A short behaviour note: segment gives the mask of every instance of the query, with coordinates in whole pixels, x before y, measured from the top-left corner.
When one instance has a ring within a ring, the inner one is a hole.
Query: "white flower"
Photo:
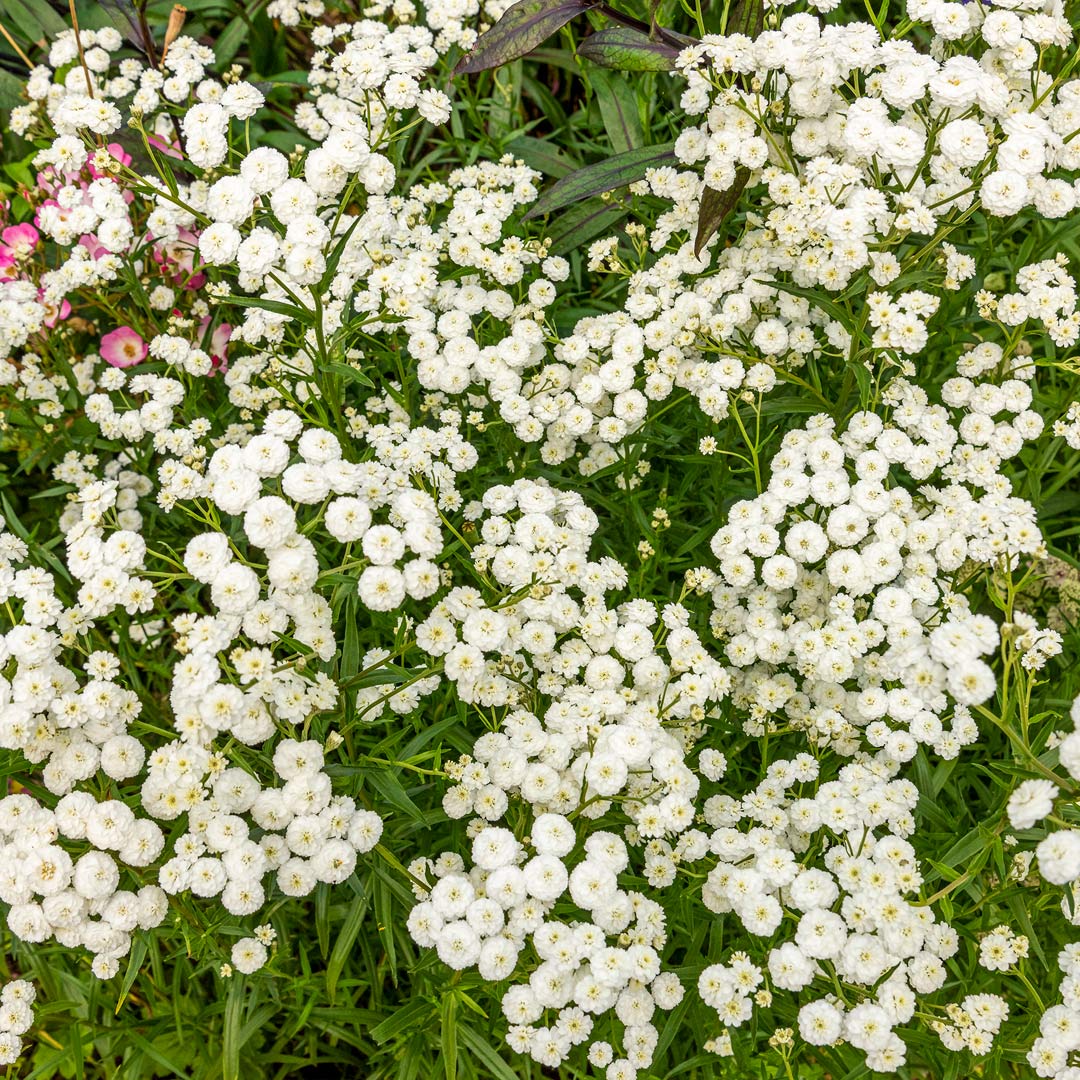
[[[1034,779],[1022,782],[1010,796],[1007,807],[1010,824],[1016,829],[1028,829],[1052,812],[1055,799],[1058,793],[1058,786],[1051,781]]]

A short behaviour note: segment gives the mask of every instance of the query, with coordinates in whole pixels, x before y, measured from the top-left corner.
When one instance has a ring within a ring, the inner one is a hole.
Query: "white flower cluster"
[[[941,42],[936,56],[919,51],[911,41],[883,39],[874,25],[857,22],[824,26],[810,13],[792,15],[752,40],[744,36],[709,37],[683,51],[678,62],[688,81],[681,104],[689,115],[707,114],[705,124],[682,132],[675,153],[685,165],[704,161],[704,183],[721,192],[734,185],[737,168],[755,170],[770,163],[762,179],[779,189],[778,213],[765,218],[784,241],[805,282],[836,291],[870,260],[868,245],[908,234],[933,234],[938,219],[969,208],[977,195],[986,212],[1005,217],[1033,204],[1043,217],[1063,217],[1076,207],[1074,183],[1051,177],[1054,170],[1080,168],[1076,149],[1068,142],[1080,93],[1080,80],[1057,85],[1052,93],[1035,92],[1030,78],[1041,48],[1068,45],[1073,31],[1063,15],[992,12],[928,0],[908,5],[910,18],[932,22]],[[762,90],[748,94],[736,84],[749,76]],[[945,34],[937,17],[946,11],[956,25]]]
[[[656,863],[703,854],[700,834],[689,833],[698,781],[685,762],[686,747],[700,734],[707,706],[725,696],[727,676],[687,625],[687,611],[673,604],[660,613],[644,600],[608,608],[604,594],[625,584],[625,570],[612,560],[590,561],[586,552],[598,520],[577,495],[527,480],[489,488],[471,516],[482,521],[472,560],[505,599],[490,605],[477,589],[453,588],[415,632],[423,651],[443,658],[443,672],[465,701],[510,708],[499,729],[478,739],[471,755],[446,769],[458,781],[443,801],[451,818],[474,813],[471,871],[455,856],[413,864],[415,877],[429,870],[439,878],[410,916],[409,929],[419,944],[437,946],[441,959],[458,969],[477,965],[482,976],[498,982],[512,975],[528,941],[542,961],[503,997],[512,1046],[546,1065],[558,1065],[576,1043],[588,1040],[595,1021],[611,1010],[622,1023],[625,1058],[612,1062],[615,1071],[649,1065],[658,1034],[649,1022],[655,1008],[670,1009],[683,992],[674,975],[661,973],[658,951],[666,941],[662,908],[642,893],[620,887],[618,876],[632,861],[625,841],[609,831],[587,827],[616,804],[631,821],[626,840],[642,849],[652,877],[663,877]],[[525,843],[499,825],[511,802],[528,807],[532,823]],[[553,912],[565,896],[584,915],[567,921]],[[534,1026],[546,1008],[559,1011],[554,1025]],[[594,1043],[591,1053],[600,1060],[612,1051],[609,1044]],[[534,694],[547,702],[537,709]]]
[[[1064,439],[1067,444],[1074,449],[1080,449],[1080,402],[1071,402],[1067,410],[1065,416],[1055,421],[1053,427],[1053,434]]]
[[[444,28],[438,43],[445,47],[438,51],[435,36],[426,26],[402,23],[393,29],[383,22],[366,19],[360,22],[315,27],[311,40],[320,48],[312,58],[308,83],[319,91],[313,102],[303,102],[295,114],[298,125],[313,138],[341,141],[341,133],[334,134],[334,127],[359,122],[367,126],[378,142],[395,110],[415,108],[422,118],[432,124],[444,124],[450,115],[450,100],[444,92],[431,88],[421,90],[420,79],[436,62],[440,52],[450,45]]]
[[[253,915],[266,900],[262,879],[273,871],[284,895],[305,896],[318,882],[339,883],[352,874],[358,854],[377,844],[383,826],[379,816],[332,792],[319,743],[280,740],[272,754],[279,787],[268,787],[209,747],[222,733],[248,745],[270,744],[281,721],[299,724],[337,702],[337,687],[321,672],[312,681],[276,664],[270,647],[285,633],[325,657],[335,653],[329,606],[314,590],[319,569],[314,547],[297,532],[293,507],[278,496],[261,496],[262,478],[284,473],[283,489],[301,503],[324,500],[335,460],[339,489],[358,491],[365,469],[343,462],[334,436],[316,429],[302,435],[298,417],[279,411],[246,447],[225,446],[210,459],[204,490],[217,507],[244,514],[245,533],[267,554],[270,591],[264,600],[255,571],[234,556],[225,533],[204,533],[188,543],[182,568],[210,591],[215,614],[179,616],[172,621],[183,655],[173,668],[171,704],[180,739],[152,751],[128,730],[142,712],[139,696],[118,684],[121,660],[108,650],[88,652],[83,685],[62,654],[119,607],[136,620],[153,610],[156,592],[142,571],[147,545],[134,528],[105,529],[111,514],[138,528],[139,511],[117,507],[126,489],[116,480],[87,483],[79,494],[76,517],[66,523],[67,570],[79,585],[76,605],[67,608],[57,594],[54,575],[34,567],[16,568],[27,556],[25,543],[3,532],[0,599],[19,602],[22,619],[0,638],[0,659],[15,662],[11,679],[0,676],[0,744],[44,765],[41,776],[50,792],[63,796],[52,812],[22,794],[5,800],[3,892],[13,933],[27,941],[57,940],[95,953],[94,973],[108,979],[130,947],[132,929],[157,925],[167,910],[165,894],[188,890],[200,897],[217,896],[232,915]],[[367,503],[350,495],[329,503],[330,533],[374,538],[364,549],[372,568],[388,570],[399,545],[442,547],[430,495],[397,492],[394,511],[403,530],[373,525]],[[140,799],[150,818],[170,822],[186,812],[187,830],[173,842],[173,855],[157,870],[158,885],[145,885],[136,895],[121,888],[118,862],[143,870],[156,863],[166,844],[161,828],[117,798],[98,802],[91,793],[72,788],[100,773],[115,781],[131,780],[141,772],[148,765]],[[57,836],[94,845],[74,862]],[[217,658],[241,632],[256,646],[231,650],[224,669]],[[164,625],[142,619],[142,635],[160,638]],[[423,572],[408,576],[424,596],[433,586]],[[290,466],[289,439],[296,439],[301,462]],[[374,485],[381,499],[395,496],[381,480]]]
[[[798,14],[756,39],[710,37],[680,57],[684,111],[703,120],[676,141],[676,162],[633,188],[669,201],[650,232],[629,230],[643,264],[630,273],[611,237],[594,245],[589,265],[628,274],[616,310],[582,319],[558,341],[549,315],[571,265],[514,223],[536,196],[539,175],[511,157],[470,165],[397,194],[391,145],[422,122],[443,123],[451,105],[422,78],[452,46],[472,43],[476,0],[452,0],[426,13],[404,0],[312,30],[311,90],[295,119],[317,146],[288,156],[267,145],[238,155],[236,131],[265,104],[257,87],[208,74],[212,51],[181,36],[159,70],[116,56],[117,33],[64,34],[30,79],[31,104],[15,111],[15,129],[56,134],[37,160],[49,184],[38,227],[64,257],[58,268],[0,282],[0,359],[22,350],[72,296],[132,270],[161,277],[147,295],[157,333],[127,336],[168,374],[101,370],[96,353],[75,361],[73,384],[31,354],[0,366],[0,381],[51,420],[72,403],[117,451],[109,462],[72,452],[53,471],[78,491],[58,521],[66,543],[63,573],[28,565],[28,545],[0,531],[0,597],[15,624],[0,637],[0,744],[38,767],[53,810],[22,793],[0,800],[0,894],[17,937],[89,949],[97,976],[115,975],[136,931],[161,924],[171,895],[187,892],[238,919],[348,877],[382,834],[380,814],[335,791],[326,758],[342,737],[309,738],[311,722],[342,706],[350,719],[394,721],[440,689],[486,723],[470,752],[446,764],[445,814],[464,823],[471,850],[415,859],[409,933],[450,967],[500,984],[510,1046],[555,1069],[580,1045],[608,1080],[630,1080],[651,1065],[660,1036],[654,1014],[677,1006],[685,987],[661,961],[669,942],[663,890],[681,889],[763,946],[705,966],[696,988],[724,1026],[718,1047],[781,994],[798,995],[798,1036],[810,1046],[852,1045],[876,1072],[905,1065],[904,1027],[926,1015],[945,1047],[986,1054],[1009,1012],[991,993],[935,1003],[961,939],[926,903],[914,829],[918,789],[903,773],[920,752],[951,760],[980,735],[974,716],[998,689],[991,659],[1001,646],[1026,678],[1060,651],[1063,639],[1018,609],[1002,629],[968,597],[970,580],[1045,552],[1033,506],[1014,496],[1005,465],[1044,430],[1018,340],[1029,320],[1065,349],[1080,335],[1076,288],[1063,258],[1022,268],[1011,293],[978,292],[975,304],[1009,344],[972,344],[933,398],[915,382],[937,313],[978,267],[939,231],[975,210],[1060,217],[1074,210],[1080,82],[1049,82],[1034,68],[1040,51],[1072,40],[1062,15],[918,0],[910,11],[937,35],[929,55],[860,23],[823,27]],[[589,554],[601,523],[580,494],[534,479],[471,481],[483,436],[519,478],[534,444],[549,468],[571,459],[588,476],[617,461],[655,404],[686,390],[716,424],[809,365],[865,364],[876,378],[874,405],[838,423],[824,412],[783,434],[759,496],[734,503],[712,541],[715,568],[691,570],[677,603],[634,597],[626,564]],[[1040,1075],[1075,1080],[1080,1023],[1076,949],[1063,952],[1063,1004],[1046,1012],[1030,1061]],[[174,119],[193,175],[174,187],[136,174],[118,147],[90,154],[79,132],[105,137],[122,126],[128,96],[156,154],[173,156]],[[690,244],[705,184],[720,191],[742,180],[763,191],[738,241],[698,258]],[[1035,858],[1046,883],[1080,882],[1080,830],[1062,828],[1038,842]],[[1013,829],[1031,829],[1052,816],[1060,786],[1043,775],[1017,783],[1006,808]],[[1027,940],[1000,926],[978,943],[982,969],[1009,972],[1026,956]],[[264,925],[237,941],[221,974],[253,974],[268,962],[275,932]],[[27,990],[0,995],[0,1061],[27,1028]],[[866,285],[862,326],[803,294]],[[365,624],[357,677],[332,677],[350,619]],[[131,643],[163,692],[159,700],[121,684]],[[275,0],[268,10],[288,26],[322,16],[321,3]],[[728,776],[728,760],[750,745],[763,763],[751,784]],[[707,644],[691,595],[707,597],[721,652]],[[1080,779],[1080,734],[1058,744],[1061,766]],[[215,421],[198,415],[207,386],[229,400]],[[168,541],[142,537],[143,516],[169,519]],[[1080,447],[1075,404],[1053,431]],[[226,364],[209,339],[227,329],[237,349]],[[101,800],[85,788],[102,774],[120,795]]]
[[[164,893],[154,885],[144,885],[137,893],[121,888],[118,860],[130,868],[147,868],[163,849],[164,835],[152,821],[140,819],[119,799],[98,800],[88,792],[70,789],[100,771],[112,780],[128,780],[140,771],[146,753],[141,742],[126,731],[141,711],[137,695],[116,684],[120,661],[107,651],[89,652],[82,670],[88,680],[81,687],[72,665],[62,661],[62,650],[120,603],[139,609],[154,592],[132,572],[142,565],[143,549],[139,534],[121,528],[105,540],[100,525],[116,499],[116,482],[88,485],[81,497],[79,520],[67,532],[70,570],[83,584],[78,605],[67,609],[56,595],[54,575],[34,567],[15,569],[28,556],[25,544],[7,532],[0,534],[0,594],[5,602],[21,602],[22,620],[0,639],[0,658],[16,662],[12,679],[0,676],[0,739],[4,748],[20,750],[31,762],[46,763],[41,775],[50,791],[63,796],[51,811],[26,794],[9,795],[0,802],[1,896],[10,907],[6,921],[15,936],[39,943],[53,937],[68,947],[85,947],[94,954],[93,970],[101,977],[111,976],[130,947],[132,930],[157,926],[167,913]],[[58,838],[91,847],[74,859]]]
[[[701,894],[707,907],[719,913],[732,912],[751,935],[770,939],[779,930],[785,911],[797,913],[793,937],[772,947],[766,961],[772,992],[755,994],[764,972],[748,961],[707,967],[699,979],[699,991],[729,1029],[751,1019],[754,1005],[770,1006],[776,991],[803,992],[825,973],[823,963],[863,998],[849,1009],[829,990],[799,1008],[800,1034],[813,1046],[845,1041],[866,1053],[868,1069],[895,1072],[905,1061],[905,1046],[893,1029],[912,1020],[918,996],[931,994],[944,984],[947,974],[943,961],[957,951],[957,935],[916,900],[922,881],[913,846],[904,838],[912,834],[918,791],[910,781],[894,778],[900,765],[883,757],[844,765],[835,780],[819,782],[811,793],[806,786],[819,780],[819,765],[808,753],[770,763],[760,784],[741,798],[717,793],[705,802],[705,818],[714,831],[705,840],[716,860]]]
[[[631,273],[615,254],[617,237],[595,243],[589,267],[630,274],[622,309],[584,319],[554,349],[556,361],[537,370],[521,392],[533,415],[515,398],[501,404],[502,417],[520,427],[526,417],[547,461],[566,461],[583,440],[590,449],[579,466],[586,475],[615,461],[621,441],[644,421],[650,402],[663,401],[676,387],[690,390],[708,417],[725,419],[733,392],[764,393],[777,384],[777,371],[798,371],[811,358],[831,364],[851,350],[851,328],[799,294],[809,287],[839,293],[865,273],[882,289],[897,280],[921,251],[945,256],[945,287],[956,289],[976,272],[974,259],[944,242],[949,222],[980,204],[991,214],[1010,215],[1030,204],[1045,217],[1064,217],[1075,209],[1078,181],[1056,175],[1080,169],[1074,140],[1080,80],[1033,90],[1032,71],[1042,47],[1069,43],[1071,28],[1061,15],[978,9],[933,1],[912,10],[912,18],[932,21],[943,57],[928,56],[908,41],[884,40],[875,26],[859,23],[822,26],[814,15],[796,14],[755,38],[710,36],[681,53],[678,65],[687,82],[682,108],[705,118],[701,125],[684,127],[674,148],[679,167],[654,168],[631,190],[673,203],[650,227],[648,245],[660,257]],[[894,296],[881,292],[869,296],[874,351],[912,376],[940,300],[930,293],[908,288]],[[703,187],[726,192],[741,172],[743,180],[767,189],[736,243],[696,258],[687,239],[696,226]],[[1043,313],[1055,342],[1070,344],[1080,330],[1074,298],[1038,275],[1038,296],[1028,300],[1027,268],[1018,278],[1018,293],[1001,300],[1016,321]],[[970,39],[978,30],[988,48],[974,59]]]
[[[336,37],[352,35],[358,37],[379,32],[368,29],[368,20],[382,20],[374,25],[385,30],[385,23],[393,21],[399,24],[398,28],[416,25],[429,28],[435,34],[424,44],[430,44],[438,55],[443,55],[456,45],[463,49],[469,48],[477,38],[477,16],[482,15],[481,29],[499,17],[510,4],[511,0],[445,0],[419,5],[412,0],[376,0],[364,7],[365,22],[358,25],[361,29],[341,31],[338,26],[326,26],[319,21],[327,14],[324,0],[272,0],[267,9],[268,15],[291,27],[314,20],[312,40],[318,47],[327,47]]]
[[[0,1065],[11,1065],[16,1062],[23,1048],[22,1037],[33,1024],[33,1006],[36,996],[36,990],[30,981],[17,979],[6,983],[0,991]]]
[[[979,735],[970,710],[994,693],[997,679],[982,657],[998,648],[999,632],[992,620],[974,613],[952,583],[976,565],[992,568],[1037,553],[1043,544],[1032,506],[1014,497],[1000,466],[1043,428],[1021,369],[1010,372],[999,347],[983,343],[958,358],[959,375],[943,385],[944,406],[932,405],[925,392],[900,378],[890,383],[884,395],[891,417],[857,412],[840,431],[823,415],[784,435],[764,494],[733,506],[712,544],[720,572],[696,571],[692,584],[713,590],[713,629],[723,640],[734,680],[732,696],[748,736],[801,729],[811,743],[856,758],[810,794],[805,785],[819,780],[819,763],[808,755],[771,763],[757,788],[740,798],[718,793],[705,802],[710,852],[718,858],[702,894],[705,904],[718,912],[733,911],[749,933],[769,938],[780,929],[784,911],[801,912],[793,939],[773,947],[766,963],[774,990],[804,991],[821,972],[822,961],[867,998],[852,1008],[830,994],[801,1006],[798,1025],[803,1039],[819,1046],[843,1041],[866,1052],[868,1068],[893,1072],[905,1062],[905,1045],[893,1029],[913,1018],[917,995],[931,994],[945,983],[944,961],[957,950],[957,935],[916,900],[923,880],[909,838],[918,790],[898,775],[920,746],[949,759]],[[755,994],[763,973],[742,960],[733,966],[713,965],[702,976],[702,994],[730,1028],[747,1022],[757,1004],[772,1004],[772,991]],[[945,1043],[985,1053],[1007,1012],[1000,998],[983,994],[952,1007],[936,1029]],[[1045,781],[1027,781],[1009,810],[1018,828],[1051,812],[1049,804],[1026,820],[1031,801],[1046,799]],[[1007,969],[1023,955],[1018,946],[997,949],[992,934],[983,955]],[[1016,650],[1037,647],[1038,627],[1020,618]]]
[[[992,994],[973,994],[965,997],[959,1004],[953,1003],[946,1007],[947,1021],[933,1021],[931,1026],[948,1049],[955,1051],[967,1050],[976,1055],[983,1056],[992,1048],[994,1038],[1009,1015],[1009,1006],[1002,997]]]
[[[188,890],[200,898],[220,896],[224,909],[236,916],[253,915],[264,906],[266,895],[262,880],[272,871],[281,894],[292,897],[308,896],[319,882],[341,884],[353,873],[358,853],[368,852],[379,842],[383,823],[375,812],[357,808],[353,798],[332,795],[330,778],[323,770],[323,748],[318,742],[282,739],[273,752],[273,765],[280,787],[263,786],[257,778],[239,767],[227,767],[224,758],[184,742],[171,743],[152,753],[143,792],[143,803],[156,818],[171,819],[186,811],[188,830],[173,843],[174,856],[162,865],[159,874],[160,885],[168,895]],[[252,839],[252,824],[262,833],[258,840]]]
[[[151,821],[137,818],[125,802],[114,798],[98,802],[89,792],[76,791],[62,798],[51,811],[26,794],[10,795],[0,801],[0,851],[4,857],[0,878],[0,895],[9,908],[6,919],[10,932],[25,942],[38,943],[53,939],[68,948],[85,948],[93,954],[92,970],[98,978],[110,978],[119,970],[119,962],[129,951],[135,929],[147,930],[159,925],[168,912],[167,896],[158,885],[146,884],[134,891],[122,887],[120,863],[140,870],[155,860],[165,841],[160,829]],[[83,851],[76,859],[58,841],[62,838]]]
[[[122,36],[113,26],[98,30],[80,29],[78,40],[73,29],[58,34],[50,46],[47,62],[32,69],[26,86],[30,104],[12,109],[12,129],[24,134],[46,120],[62,138],[53,145],[51,163],[61,169],[80,168],[87,155],[81,140],[71,138],[77,130],[88,129],[99,135],[109,135],[120,127],[124,116],[116,103],[124,101],[124,111],[137,110],[149,132],[165,147],[176,137],[168,112],[171,106],[186,104],[193,96],[202,102],[220,100],[228,91],[207,69],[214,61],[213,50],[187,36],[178,36],[168,48],[161,68],[136,57],[116,57],[125,45]],[[235,89],[229,99],[263,100],[261,95],[251,87]]]
[[[117,683],[120,661],[109,650],[88,651],[83,661],[71,663],[63,653],[83,634],[118,608],[135,617],[152,609],[155,592],[149,580],[139,575],[146,552],[142,536],[126,527],[106,532],[105,516],[116,507],[120,489],[116,479],[89,484],[79,493],[77,521],[71,522],[66,533],[68,571],[79,584],[77,602],[68,607],[57,593],[56,577],[49,571],[33,566],[15,569],[28,556],[25,544],[9,533],[0,533],[0,599],[19,602],[22,616],[0,639],[0,662],[15,661],[11,679],[0,676],[0,747],[20,751],[31,762],[43,765],[41,777],[50,792],[62,796],[100,771],[115,781],[134,777],[143,766],[145,748],[127,729],[141,714],[139,695]],[[151,838],[160,850],[160,832],[150,825]]]
[[[981,314],[1011,328],[1019,327],[1030,321],[1037,322],[1053,343],[1063,349],[1074,345],[1080,337],[1080,311],[1077,307],[1076,283],[1069,272],[1067,258],[1060,254],[1054,259],[1030,264],[1019,269],[1015,275],[1015,291],[1000,296],[984,291],[977,294]]]
[[[978,735],[968,710],[994,693],[996,678],[982,657],[998,647],[998,629],[990,618],[971,612],[965,596],[952,590],[953,576],[966,565],[995,563],[1037,553],[1043,544],[1031,505],[1012,496],[999,466],[1042,430],[1027,383],[1014,377],[997,384],[960,376],[947,382],[942,394],[949,407],[931,405],[924,391],[901,379],[893,382],[885,394],[893,409],[889,425],[874,413],[856,413],[839,434],[831,418],[819,416],[784,436],[764,495],[736,505],[711,545],[720,563],[713,591],[713,630],[727,641],[725,652],[735,671],[734,701],[747,710],[747,732],[757,733],[780,721],[806,730],[811,740],[850,754],[867,741],[897,761],[909,761],[921,743],[950,758]],[[972,352],[996,365],[1001,351],[981,344]],[[913,495],[903,480],[921,484]],[[969,353],[961,365],[980,363]],[[951,728],[942,722],[951,710]]]
[[[400,340],[425,390],[458,398],[478,383],[496,400],[518,396],[523,382],[518,370],[544,356],[543,313],[555,296],[554,282],[565,278],[569,270],[563,259],[545,258],[536,244],[503,234],[506,222],[519,208],[535,199],[537,174],[511,158],[454,171],[442,183],[414,186],[404,199],[372,195],[360,217],[342,216],[334,238],[323,225],[325,250],[340,245],[333,277],[319,301],[325,331],[332,335],[351,319],[362,318],[365,332]],[[226,376],[234,405],[258,410],[278,400],[276,385],[295,383],[298,397],[306,394],[303,376],[313,374],[317,362],[308,347],[283,360],[278,349],[250,354],[233,363]],[[280,341],[289,319],[273,312],[251,307],[233,338],[255,345]],[[251,269],[248,245],[274,250],[273,236],[261,226],[239,245],[240,285],[256,287],[263,282],[245,278]],[[288,276],[289,260],[276,272],[297,296],[308,296],[309,285]],[[363,370],[361,350],[348,350],[345,360]],[[271,280],[264,297],[280,300],[283,294]],[[478,345],[476,330],[483,322],[487,344]],[[304,189],[303,180],[289,180],[289,191]],[[519,422],[514,429],[520,434],[533,429]],[[518,420],[531,419],[527,401],[525,407]],[[290,218],[289,234],[295,235],[299,226]],[[506,330],[492,335],[492,323]]]
[[[1061,1004],[1051,1006],[1042,1014],[1039,1024],[1040,1034],[1026,1057],[1037,1076],[1054,1080],[1075,1080],[1080,1073],[1080,1067],[1070,1064],[1070,1057],[1080,1050],[1080,943],[1074,943],[1065,947],[1058,955],[1058,965],[1064,977],[1060,986]]]

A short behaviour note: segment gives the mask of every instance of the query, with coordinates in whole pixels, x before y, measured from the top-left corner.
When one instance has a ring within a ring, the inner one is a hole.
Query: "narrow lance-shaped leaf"
[[[741,167],[736,170],[735,179],[731,187],[722,192],[707,186],[703,189],[700,204],[697,231],[694,244],[694,255],[698,256],[707,243],[733,211],[750,177],[750,170]]]
[[[602,67],[632,71],[673,71],[680,50],[666,41],[652,39],[645,33],[630,27],[616,26],[606,28],[589,36],[578,48],[578,55]]]
[[[581,163],[570,157],[551,141],[530,136],[521,136],[506,144],[506,149],[522,160],[530,167],[548,176],[560,178],[569,174],[581,167]]]
[[[527,220],[599,194],[636,182],[644,177],[648,169],[662,166],[674,160],[673,142],[654,146],[644,147],[614,156],[579,170],[560,180],[541,196],[525,216]]]
[[[637,97],[627,79],[602,70],[592,73],[591,78],[599,106],[603,123],[615,151],[619,153],[640,148],[645,140],[638,112]]]
[[[624,200],[584,204],[567,210],[551,222],[546,231],[547,238],[551,241],[550,253],[554,255],[565,255],[591,240],[600,233],[608,230],[628,214],[630,208]]]
[[[726,35],[743,34],[754,40],[761,32],[764,25],[764,5],[763,0],[733,0],[728,10],[727,18],[724,31]]]
[[[482,34],[472,49],[455,67],[455,73],[473,73],[495,68],[525,55],[537,47],[575,17],[597,6],[601,0],[519,0],[509,8],[488,31]]]
[[[99,7],[104,10],[113,24],[131,44],[140,49],[149,57],[154,56],[154,45],[148,34],[148,28],[139,14],[139,10],[131,0],[99,0]]]

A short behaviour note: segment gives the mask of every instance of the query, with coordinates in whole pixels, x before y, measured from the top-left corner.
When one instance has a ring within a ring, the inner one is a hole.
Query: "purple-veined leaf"
[[[750,177],[750,170],[740,166],[736,171],[735,179],[731,187],[722,192],[706,186],[701,195],[697,230],[694,243],[694,255],[698,256],[707,243],[733,211]]]
[[[673,70],[680,50],[668,41],[650,38],[648,34],[631,27],[616,26],[603,29],[589,36],[578,48],[579,55],[602,67],[632,71],[664,71]],[[694,39],[687,38],[686,45],[692,44]]]
[[[490,29],[480,36],[473,48],[455,67],[455,73],[474,73],[498,67],[529,53],[575,17],[599,5],[602,0],[517,0]]]
[[[131,0],[99,0],[99,7],[105,11],[113,25],[129,42],[149,57],[154,57],[155,53],[154,44],[145,21],[140,15],[139,10]]]
[[[531,219],[591,197],[642,180],[648,169],[662,166],[674,161],[673,142],[635,149],[622,153],[576,171],[560,180],[543,193],[524,218]]]
[[[609,202],[596,202],[572,207],[555,218],[546,229],[546,238],[550,240],[550,253],[554,255],[565,255],[591,240],[601,233],[608,232],[630,212],[630,200],[613,200]]]

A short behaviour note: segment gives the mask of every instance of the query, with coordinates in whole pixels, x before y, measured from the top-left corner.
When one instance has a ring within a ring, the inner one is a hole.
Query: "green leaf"
[[[320,364],[319,372],[335,374],[350,382],[369,388],[373,388],[374,384],[368,376],[352,365],[336,361]]]
[[[457,999],[455,993],[451,992],[444,996],[441,1006],[441,1044],[446,1080],[457,1080],[457,1055],[458,1051],[457,1036],[458,1032],[457,1017]]]
[[[298,306],[258,297],[230,296],[230,303],[245,307],[253,307],[294,318],[303,320],[311,316],[311,312]]]
[[[324,273],[319,286],[321,292],[328,292],[332,283],[341,259],[348,243],[360,222],[360,216],[355,216],[345,232],[339,235],[336,240],[332,251],[326,262]]]
[[[413,998],[404,1005],[392,1012],[388,1018],[369,1031],[370,1038],[379,1045],[385,1044],[396,1035],[415,1030],[423,1030],[429,1025],[432,1018],[432,1003],[421,998]]]
[[[481,35],[471,51],[456,64],[454,74],[474,73],[501,66],[530,52],[554,34],[572,19],[598,5],[601,0],[519,0],[509,8],[488,31]]]
[[[644,178],[648,169],[662,166],[674,160],[673,142],[654,146],[643,147],[613,156],[605,160],[586,167],[560,180],[545,192],[524,216],[526,220],[531,219],[602,193],[628,185]]]
[[[338,934],[326,970],[326,979],[327,995],[330,1001],[334,1002],[338,980],[355,943],[369,906],[370,888],[365,888],[363,892],[354,899]]]
[[[394,937],[394,924],[393,907],[389,884],[383,875],[386,871],[376,871],[377,879],[374,883],[374,900],[377,930],[385,948],[387,961],[393,983],[397,985],[397,955]]]
[[[645,33],[631,27],[617,26],[603,29],[589,36],[578,48],[578,55],[602,67],[630,71],[667,71],[674,70],[679,49],[665,41],[652,39]],[[687,44],[692,44],[694,39],[687,39]]]
[[[123,980],[115,1009],[113,1015],[119,1015],[122,1007],[147,955],[147,945],[144,937],[140,936],[134,940],[129,957],[129,963]]]
[[[180,1076],[187,1076],[187,1071],[183,1064],[166,1055],[157,1042],[151,1042],[143,1036],[133,1027],[124,1028],[124,1038],[168,1071],[165,1075]]]
[[[498,1054],[487,1038],[466,1025],[461,1025],[458,1029],[458,1036],[461,1042],[476,1059],[483,1064],[493,1080],[519,1080],[519,1076],[511,1068]]]
[[[243,13],[234,17],[226,26],[214,45],[215,56],[220,65],[227,65],[235,56],[248,36],[249,28],[246,17]]]
[[[566,255],[602,232],[608,232],[630,212],[627,202],[611,202],[575,207],[560,215],[548,226],[547,237],[551,240],[550,252],[554,255]],[[580,315],[579,313],[569,324],[567,332]]]
[[[67,22],[62,18],[43,0],[3,0],[3,7],[10,18],[26,36],[31,41],[36,42],[59,35],[69,28]]]
[[[725,35],[742,34],[754,39],[762,32],[764,24],[764,5],[763,0],[733,0],[728,9],[723,31]]]
[[[97,7],[106,14],[113,25],[130,43],[148,55],[154,54],[153,41],[148,39],[146,24],[140,19],[139,12],[132,0],[99,0]]]
[[[240,1030],[244,999],[244,979],[235,976],[229,981],[226,995],[224,1012],[222,1068],[224,1080],[240,1080]]]
[[[766,283],[768,287],[802,297],[837,321],[854,336],[856,332],[856,328],[852,320],[851,314],[834,302],[821,295],[821,291],[800,286],[787,282],[772,280]]]
[[[593,72],[591,80],[596,93],[603,124],[614,149],[620,153],[638,149],[645,142],[638,110],[637,96],[626,79],[605,71]]]
[[[23,103],[23,81],[10,72],[0,69],[0,109],[9,110],[18,106]]]
[[[315,896],[315,928],[321,956],[325,961],[329,951],[329,886],[324,882],[320,882],[316,889]]]
[[[568,156],[548,140],[527,136],[521,136],[505,144],[507,150],[530,167],[548,176],[560,178],[569,174],[581,167],[580,163]]]
[[[381,766],[376,766],[364,770],[364,781],[368,783],[394,808],[408,815],[421,824],[426,826],[427,822],[422,812],[407,794],[397,774]]]
[[[734,210],[750,176],[750,170],[740,166],[736,171],[734,183],[726,191],[720,192],[708,186],[704,188],[701,196],[697,228],[694,245],[694,256],[699,256],[704,247]]]

